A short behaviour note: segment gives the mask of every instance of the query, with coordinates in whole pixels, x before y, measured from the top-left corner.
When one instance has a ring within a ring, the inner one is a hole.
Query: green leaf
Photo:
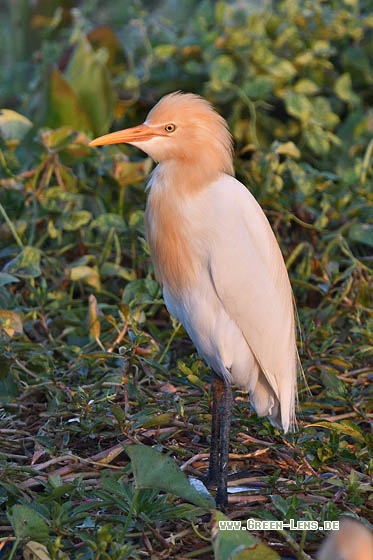
[[[291,507],[291,503],[280,495],[274,494],[271,498],[272,502],[276,509],[283,517],[285,520],[290,508]]]
[[[346,395],[346,387],[342,380],[341,380],[334,374],[324,370],[321,374],[321,378],[323,385],[327,388],[329,396],[340,397]]]
[[[360,103],[360,99],[358,95],[353,91],[352,86],[352,82],[351,77],[349,73],[342,74],[336,81],[334,88],[335,92],[339,98],[355,107],[357,105]]]
[[[0,286],[4,286],[11,283],[19,282],[20,280],[16,277],[10,274],[6,273],[2,272],[4,273],[0,273]]]
[[[294,91],[297,93],[307,95],[312,95],[316,94],[319,90],[319,86],[312,81],[308,79],[302,79],[298,80],[294,87]]]
[[[67,126],[63,126],[55,130],[49,130],[43,131],[41,135],[44,145],[50,150],[57,151],[62,149],[69,145],[75,139],[77,135],[76,131]]]
[[[7,273],[18,276],[22,278],[35,278],[41,275],[40,261],[41,257],[41,251],[34,247],[30,246],[26,246],[17,257],[8,263],[4,268]]]
[[[320,155],[324,155],[328,154],[330,146],[327,130],[326,132],[321,126],[315,124],[311,127],[306,128],[303,132],[304,137],[308,146],[312,149],[314,153]]]
[[[169,413],[158,414],[156,415],[152,414],[150,419],[146,420],[141,424],[145,428],[149,428],[153,427],[169,425],[170,424],[170,420],[174,417],[174,413],[172,412],[167,412]]]
[[[289,61],[285,59],[276,58],[272,64],[268,67],[268,71],[279,80],[282,82],[287,82],[297,73],[296,69],[293,64]]]
[[[66,77],[88,116],[92,130],[95,135],[99,135],[107,132],[114,116],[115,97],[108,70],[99,55],[100,51],[95,52],[86,37],[82,35],[76,44],[73,55],[67,68]]]
[[[98,291],[102,290],[101,289],[101,285],[99,273],[96,267],[92,267],[85,265],[78,265],[70,269],[70,280],[74,282],[82,281],[89,285],[93,287]]]
[[[17,539],[30,539],[43,542],[47,540],[49,536],[49,528],[44,518],[34,510],[26,506],[20,505],[14,505],[9,516],[15,535]]]
[[[154,51],[154,55],[160,60],[167,60],[175,54],[178,50],[178,49],[177,45],[171,44],[161,44],[163,45],[159,45],[155,46]]]
[[[136,271],[130,268],[123,267],[115,263],[109,262],[105,262],[100,268],[100,274],[107,276],[116,276],[124,279],[130,282],[136,281]]]
[[[135,482],[137,488],[152,488],[171,493],[205,509],[209,509],[214,506],[214,502],[213,498],[208,496],[199,494],[191,484],[186,476],[179,468],[175,462],[169,457],[160,453],[153,448],[143,445],[124,445],[124,449],[130,458],[134,474]]]
[[[290,158],[297,159],[299,159],[301,155],[300,151],[297,147],[292,141],[287,141],[289,142],[282,143],[278,143],[275,149],[275,152],[280,155],[284,155]]]
[[[330,103],[328,99],[324,97],[319,96],[313,100],[312,104],[313,108],[313,112],[312,115],[313,119],[319,123],[321,127],[330,130],[334,128],[338,124],[340,119],[337,114],[332,111]]]
[[[247,531],[243,521],[241,525],[241,529],[231,530],[221,528],[226,522],[231,523],[231,520],[222,513],[218,511],[214,511],[213,518],[213,540],[214,558],[217,560],[281,560],[277,553],[261,542],[254,536]]]
[[[253,99],[261,99],[265,97],[272,92],[274,84],[274,79],[269,76],[256,76],[245,81],[242,88],[247,96]]]
[[[213,82],[231,82],[234,78],[237,69],[234,61],[231,56],[225,55],[221,55],[214,59],[211,65],[210,77]]]
[[[97,218],[93,220],[90,227],[93,228],[98,228],[103,234],[108,234],[111,229],[114,229],[119,232],[124,232],[126,229],[126,225],[123,219],[120,215],[113,213],[103,213]]]
[[[10,362],[2,356],[2,360],[0,370],[0,404],[4,405],[8,403],[15,398],[19,396],[20,392],[11,369],[10,368]]]
[[[116,404],[112,404],[110,408],[110,410],[113,415],[117,421],[119,426],[122,427],[126,419],[126,416],[124,411],[122,407]]]
[[[309,120],[312,114],[312,104],[305,95],[291,91],[287,91],[285,94],[284,99],[287,111],[291,115],[297,118],[305,123]]]
[[[63,229],[67,231],[74,231],[78,230],[89,223],[92,219],[92,215],[89,211],[85,210],[81,210],[71,214],[67,216],[63,224]]]
[[[366,442],[364,435],[361,430],[357,425],[350,421],[346,420],[342,420],[340,423],[336,422],[319,422],[308,425],[311,427],[321,427],[329,430],[333,430],[339,433],[364,443]]]
[[[57,69],[53,68],[50,74],[48,87],[46,125],[52,128],[58,128],[67,125],[71,126],[74,130],[91,130],[91,125],[86,113],[76,94],[69,83],[61,72]]]
[[[373,225],[366,223],[354,223],[350,228],[348,232],[348,236],[350,240],[357,242],[363,243],[371,247],[373,246]]]
[[[144,279],[139,279],[128,283],[125,287],[122,296],[122,302],[127,305],[133,307],[137,305],[154,303],[155,295],[154,293],[149,293],[148,286]],[[158,284],[157,291],[160,289]]]
[[[8,109],[0,109],[0,134],[4,141],[13,141],[11,140],[21,141],[32,127],[33,123],[26,117],[20,114],[15,111]]]

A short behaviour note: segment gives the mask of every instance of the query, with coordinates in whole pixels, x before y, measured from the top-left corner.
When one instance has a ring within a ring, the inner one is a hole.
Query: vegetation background
[[[175,463],[187,474],[200,477],[206,472],[210,430],[209,373],[180,326],[167,315],[144,241],[144,187],[153,163],[128,145],[93,150],[86,145],[92,137],[141,122],[149,109],[164,94],[178,89],[198,93],[210,100],[227,119],[235,137],[235,171],[261,203],[281,244],[294,288],[302,334],[299,346],[307,386],[300,380],[298,432],[286,436],[255,416],[242,393],[236,393],[232,438],[231,472],[237,472],[242,491],[231,495],[228,518],[336,520],[345,514],[372,523],[372,361],[373,133],[373,17],[370,0],[230,0],[134,0],[130,2],[89,0],[10,0],[0,4],[0,144],[0,558],[48,558],[34,543],[44,543],[52,559],[199,558],[313,558],[324,533],[293,531],[259,534],[272,549],[259,545],[251,533],[218,531],[219,512],[211,512],[211,502],[193,489]]]

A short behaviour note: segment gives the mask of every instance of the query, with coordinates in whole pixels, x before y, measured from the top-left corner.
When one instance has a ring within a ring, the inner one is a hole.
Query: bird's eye
[[[168,133],[173,133],[171,132],[175,131],[176,127],[174,124],[170,123],[170,124],[165,125],[165,131]]]

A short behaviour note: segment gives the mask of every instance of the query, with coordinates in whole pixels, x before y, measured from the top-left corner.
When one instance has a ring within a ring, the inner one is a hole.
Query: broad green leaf
[[[256,99],[261,99],[265,97],[272,92],[274,83],[274,79],[269,76],[256,76],[246,80],[243,85],[242,88],[246,95],[251,98]]]
[[[307,95],[312,95],[316,94],[319,90],[319,86],[312,81],[308,79],[301,79],[296,82],[296,83],[294,87],[294,91],[297,93]]]
[[[355,223],[349,228],[348,235],[349,239],[362,243],[371,247],[373,246],[373,225],[366,223]]]
[[[76,43],[73,55],[67,68],[66,77],[73,90],[76,94],[90,121],[91,129],[96,136],[107,132],[113,118],[115,102],[115,97],[108,70],[98,54],[93,49],[86,37],[82,35]]]
[[[346,396],[346,389],[345,385],[342,380],[339,379],[335,374],[325,371],[321,372],[321,379],[323,384],[328,390],[331,396]]]
[[[149,293],[148,287],[144,279],[139,279],[128,283],[125,287],[122,297],[122,302],[130,306],[130,307],[142,304],[154,303],[155,295],[154,293]],[[159,286],[157,283],[157,291],[159,291]]]
[[[93,228],[98,228],[103,234],[108,234],[111,229],[115,229],[117,231],[122,232],[126,230],[126,225],[123,218],[120,215],[112,213],[103,213],[91,222],[90,227]]]
[[[41,541],[45,541],[49,536],[49,528],[44,518],[34,510],[29,507],[21,505],[14,505],[11,510],[10,519],[16,538],[21,539],[27,538],[32,540]]]
[[[50,213],[55,212],[62,213],[66,205],[74,200],[74,195],[63,188],[58,186],[55,187],[51,187],[43,191],[40,197],[40,201],[44,209]]]
[[[287,141],[289,142],[281,143],[275,148],[275,152],[280,155],[284,155],[294,159],[299,159],[301,155],[300,151],[297,147],[292,141]]]
[[[308,146],[312,149],[314,153],[320,155],[325,155],[329,153],[330,145],[327,131],[326,131],[320,126],[315,124],[315,125],[306,128],[303,132],[304,137]]]
[[[48,130],[42,131],[41,136],[42,140],[44,144],[48,149],[57,151],[65,147],[71,143],[77,135],[76,131],[67,126],[63,126],[55,130]]]
[[[319,55],[327,55],[334,54],[335,49],[334,48],[330,46],[330,42],[326,40],[316,40],[313,44],[311,49]]]
[[[57,68],[53,68],[50,73],[48,89],[46,125],[53,128],[58,128],[67,125],[77,130],[91,130],[91,125],[85,110],[74,90],[61,72]]]
[[[8,263],[5,268],[7,273],[23,278],[35,278],[41,275],[40,261],[41,257],[41,251],[34,247],[30,246],[26,246],[17,257]]]
[[[16,141],[20,142],[25,136],[32,127],[33,123],[26,117],[20,114],[15,111],[8,109],[0,109],[0,134],[4,141]]]
[[[221,55],[214,59],[211,65],[210,77],[213,82],[231,82],[235,75],[237,69],[234,60],[230,56],[226,55]]]
[[[327,129],[332,129],[338,124],[340,119],[337,114],[332,111],[330,103],[328,99],[324,97],[319,96],[313,100],[312,105],[313,109],[312,118],[319,123],[322,128]]]
[[[115,263],[109,262],[105,262],[100,268],[100,274],[107,276],[116,276],[124,279],[130,282],[136,281],[136,271],[130,268],[123,267]]]
[[[179,468],[175,462],[169,457],[160,453],[153,448],[143,445],[124,445],[124,449],[130,458],[134,474],[135,482],[137,488],[152,488],[171,493],[188,501],[198,506],[208,509],[214,506],[214,500],[204,495],[199,494],[191,484],[185,474]]]
[[[360,99],[358,95],[353,91],[352,86],[352,82],[351,77],[349,73],[345,73],[340,76],[336,81],[334,87],[335,91],[339,98],[353,106],[360,104]]]
[[[129,226],[133,228],[138,227],[139,227],[143,228],[144,224],[144,211],[142,210],[136,210],[131,212],[129,219]]]
[[[312,114],[312,105],[308,98],[304,95],[293,91],[287,91],[285,94],[284,99],[287,111],[291,115],[297,118],[305,123],[308,122]]]
[[[81,210],[71,214],[67,216],[63,223],[63,229],[67,231],[75,231],[87,225],[92,219],[92,215],[89,211],[85,210]]]
[[[7,273],[2,272],[1,274],[0,272],[0,286],[4,286],[8,284],[17,282],[21,281],[17,277]]]
[[[126,415],[123,408],[120,406],[116,404],[112,404],[110,408],[110,411],[113,415],[117,421],[119,426],[122,428],[126,419]]]
[[[159,45],[155,46],[154,50],[154,54],[158,59],[163,60],[167,60],[178,51],[178,49],[177,45],[169,44],[161,44],[163,45]]]
[[[268,71],[279,80],[282,82],[287,82],[297,73],[295,66],[289,61],[285,59],[280,59],[276,58],[276,60],[268,67]]]
[[[290,507],[291,509],[291,502],[287,500],[283,497],[280,495],[274,494],[271,498],[272,502],[274,505],[276,509],[283,516],[284,520],[288,514],[289,510]]]
[[[241,529],[228,529],[227,527],[231,526],[231,520],[222,513],[218,511],[214,511],[213,518],[213,528],[212,528],[214,556],[215,560],[281,560],[277,553],[261,542],[247,530],[244,521],[241,524]],[[226,526],[226,529],[221,528]]]
[[[78,281],[82,281],[91,286],[94,287],[97,291],[101,291],[101,286],[100,277],[98,271],[96,267],[92,267],[85,265],[78,265],[70,269],[70,280],[75,282]]]

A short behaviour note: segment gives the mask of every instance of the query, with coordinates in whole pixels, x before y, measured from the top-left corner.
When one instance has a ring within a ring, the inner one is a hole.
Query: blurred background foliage
[[[144,0],[101,2],[97,0],[10,0],[0,4],[0,215],[0,406],[0,434],[5,476],[0,498],[9,515],[1,524],[15,530],[16,540],[7,542],[14,554],[25,537],[39,535],[56,557],[64,547],[78,558],[136,558],[136,550],[156,551],[167,546],[163,535],[180,530],[181,538],[167,541],[169,558],[180,549],[210,557],[199,532],[211,533],[199,511],[169,503],[167,515],[163,496],[139,495],[125,470],[111,494],[124,500],[125,530],[120,532],[114,518],[118,501],[110,502],[98,473],[103,521],[99,517],[92,492],[77,479],[42,479],[43,491],[34,491],[30,480],[39,472],[36,461],[69,452],[84,458],[110,446],[123,434],[172,453],[181,463],[208,446],[208,372],[179,326],[167,317],[144,240],[143,211],[145,202],[144,185],[153,165],[149,159],[129,146],[112,146],[97,151],[86,146],[92,137],[139,123],[161,95],[177,90],[196,92],[208,98],[227,119],[235,139],[235,172],[262,204],[279,240],[292,280],[302,332],[299,351],[312,397],[300,386],[300,432],[291,439],[294,453],[308,464],[289,489],[261,465],[261,475],[272,490],[294,493],[288,503],[270,499],[254,514],[288,516],[300,510],[311,518],[334,518],[346,511],[368,519],[372,493],[369,481],[372,358],[373,138],[373,16],[369,0],[284,0],[280,1]],[[232,434],[236,451],[247,452],[237,434],[246,426],[249,433],[277,441],[281,454],[282,436],[239,405]],[[57,537],[17,531],[17,516],[28,514],[11,506],[30,503]],[[88,520],[79,533],[81,517],[73,517],[74,496]],[[180,521],[194,516],[200,529],[188,533]],[[316,504],[298,496],[307,483]],[[336,482],[324,487],[319,476],[333,475]],[[154,534],[154,519],[169,521]],[[316,540],[311,534],[305,547],[312,551]],[[154,425],[167,431],[148,436]]]

